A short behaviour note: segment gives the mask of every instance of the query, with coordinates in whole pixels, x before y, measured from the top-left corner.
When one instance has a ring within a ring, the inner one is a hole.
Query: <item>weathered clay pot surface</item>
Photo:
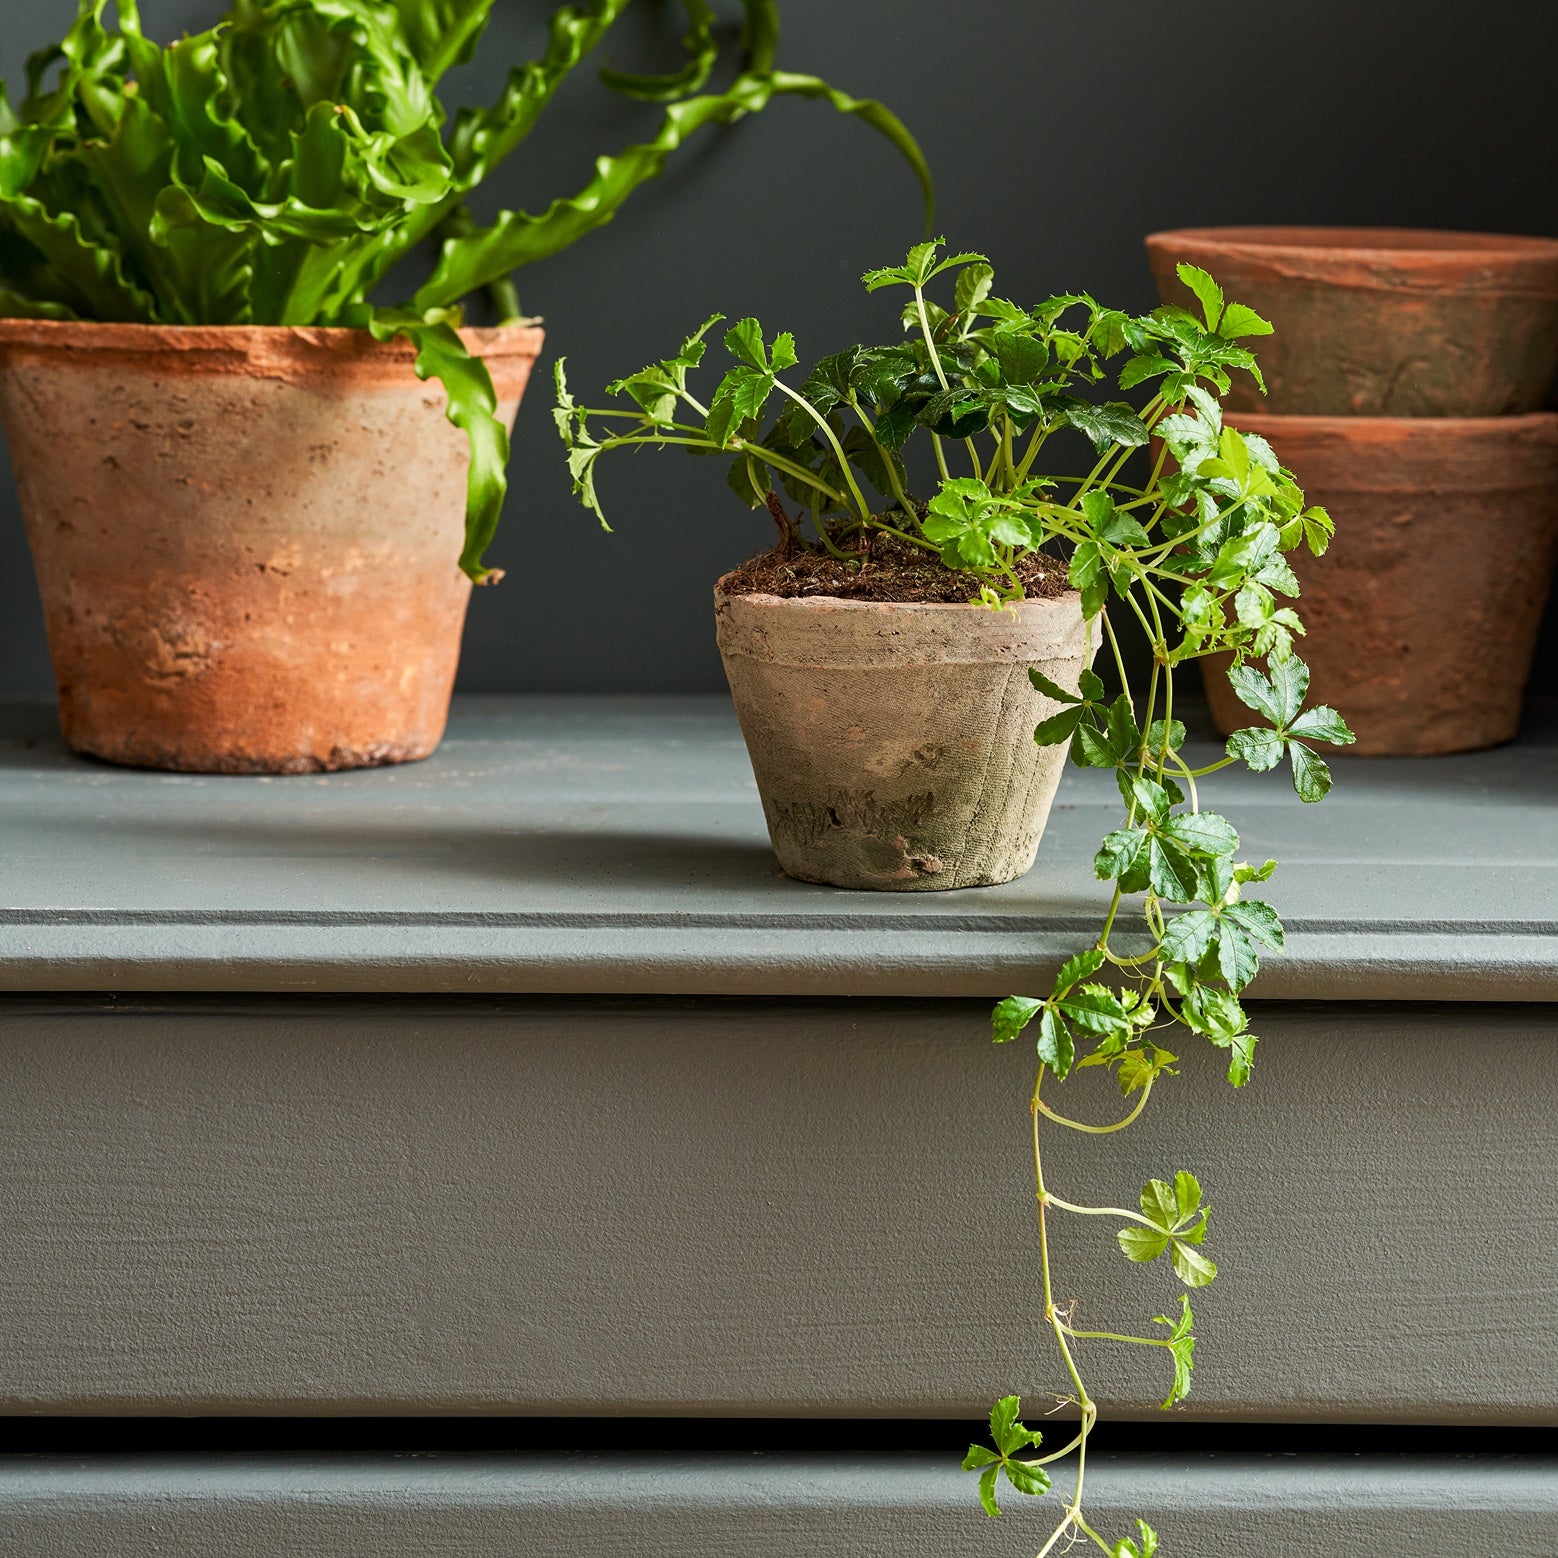
[[[1275,334],[1246,340],[1258,357],[1270,393],[1263,399],[1247,373],[1234,371],[1230,407],[1284,414],[1467,417],[1525,413],[1541,408],[1558,372],[1558,239],[1397,229],[1247,227],[1190,229],[1154,234],[1145,241],[1162,300],[1201,312],[1174,269],[1183,260],[1210,271],[1230,298],[1253,307],[1275,325]]]
[[[434,750],[443,733],[470,586],[460,569],[468,457],[465,436],[446,421],[443,387],[417,380],[408,343],[376,344],[362,331],[267,327],[165,327],[0,320],[0,405],[41,590],[65,738],[77,751],[135,766],[214,772],[309,772],[416,759]],[[486,359],[510,425],[543,335],[535,327],[465,331],[468,346]]]
[[[785,599],[769,595],[728,595],[716,588],[717,637],[779,863],[791,877],[853,889],[936,890],[1000,883],[1022,875],[1032,865],[1064,764],[1066,747],[1037,747],[1032,728],[1058,707],[1033,688],[1026,673],[1033,666],[1063,686],[1075,687],[1089,654],[1079,595],[1020,603],[1014,612],[963,604],[890,604],[819,597]]]
[[[1558,414],[1540,413],[1514,418],[1424,420],[1237,416],[1240,429],[1264,436],[1301,483],[1310,502],[1326,506],[1336,523],[1336,539],[1321,559],[1297,551],[1290,558],[1303,590],[1298,604],[1308,630],[1298,650],[1312,671],[1312,698],[1336,706],[1359,737],[1354,751],[1366,755],[1426,755],[1489,747],[1514,737],[1558,546]],[[1234,696],[1222,671],[1208,661],[1206,682],[1214,717],[1224,732],[1261,721]]]

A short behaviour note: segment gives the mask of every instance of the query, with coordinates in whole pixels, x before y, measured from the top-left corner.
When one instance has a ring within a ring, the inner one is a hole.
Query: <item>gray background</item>
[[[1550,70],[1558,51],[1558,8],[1527,0],[1484,0],[1473,16],[1440,0],[1192,0],[1173,6],[1125,0],[784,0],[783,66],[823,73],[852,93],[884,97],[919,134],[941,184],[938,229],[992,255],[1002,290],[1022,298],[1081,287],[1129,309],[1155,301],[1139,238],[1158,227],[1231,222],[1386,224],[1558,234]],[[865,297],[855,280],[865,267],[895,260],[920,229],[912,178],[872,133],[818,105],[789,102],[687,151],[609,227],[520,277],[522,303],[547,318],[550,353],[567,353],[575,385],[588,389],[662,354],[713,309],[795,329],[803,358],[891,332],[891,306]],[[506,524],[490,556],[510,577],[474,599],[460,685],[470,691],[711,690],[722,687],[707,599],[714,576],[761,545],[771,527],[730,500],[717,467],[670,454],[619,460],[602,481],[617,533],[604,536],[570,498],[540,379],[519,420]],[[582,71],[492,194],[533,208],[585,181],[593,156],[652,133],[656,110],[610,98]],[[0,696],[51,696],[42,625],[8,472],[1,472],[0,500]],[[480,58],[449,90],[450,101],[489,99],[509,63],[535,52],[550,2],[501,0]],[[17,83],[25,54],[64,29],[74,0],[5,0],[0,75]],[[682,26],[679,7],[643,0],[602,51],[622,65],[672,59]],[[211,21],[216,0],[144,0],[147,28],[164,36]],[[1538,662],[1538,684],[1558,685],[1551,623]]]

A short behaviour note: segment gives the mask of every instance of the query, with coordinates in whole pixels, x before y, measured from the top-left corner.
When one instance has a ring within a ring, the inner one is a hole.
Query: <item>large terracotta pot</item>
[[[1425,755],[1489,747],[1514,736],[1558,547],[1558,414],[1538,413],[1520,417],[1477,419],[1321,418],[1237,415],[1238,428],[1265,437],[1313,502],[1327,507],[1336,523],[1335,541],[1321,559],[1300,550],[1289,557],[1303,589],[1298,605],[1308,630],[1298,649],[1312,671],[1312,698],[1336,706],[1356,733],[1358,754]],[[1207,692],[1222,732],[1260,722],[1233,694],[1222,671],[1207,663]]]
[[[0,405],[41,590],[65,738],[76,750],[123,764],[193,771],[295,773],[418,759],[434,750],[444,729],[470,585],[456,565],[462,546],[468,456],[465,435],[447,422],[442,386],[417,380],[408,343],[377,344],[363,331],[277,327],[168,327],[0,319]],[[539,328],[465,331],[468,347],[486,360],[510,425],[543,336]]]
[[[1229,407],[1285,414],[1468,417],[1525,413],[1541,408],[1558,372],[1558,239],[1397,229],[1234,227],[1162,231],[1145,241],[1162,300],[1200,311],[1175,271],[1184,260],[1210,272],[1230,298],[1253,307],[1273,323],[1275,334],[1245,341],[1257,354],[1270,394],[1263,400],[1249,375],[1235,369]]]
[[[788,599],[767,595],[730,595],[716,589],[717,639],[780,866],[791,877],[843,887],[902,891],[935,890],[1000,883],[1024,874],[1033,862],[1066,757],[1066,745],[1041,748],[1031,739],[1034,725],[1059,710],[1027,678],[1031,666],[1062,686],[1073,687],[1091,655],[1078,594],[1023,602],[1007,612],[970,604],[888,604],[820,597]]]

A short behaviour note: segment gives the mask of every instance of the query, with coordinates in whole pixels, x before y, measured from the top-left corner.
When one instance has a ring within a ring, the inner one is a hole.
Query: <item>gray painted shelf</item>
[[[1055,1518],[1055,1501],[1024,1505],[1014,1497],[1001,1521],[984,1518],[952,1456],[659,1457],[630,1452],[576,1457],[302,1457],[257,1463],[218,1456],[0,1462],[0,1554],[5,1558],[73,1558],[106,1552],[122,1558],[222,1553],[227,1558],[411,1558],[619,1558],[701,1558],[737,1554],[750,1558],[877,1558],[1014,1558],[1033,1551]],[[1492,1552],[1553,1558],[1558,1467],[1534,1458],[1313,1458],[1104,1456],[1089,1460],[1089,1514],[1112,1535],[1134,1530],[1133,1518],[1147,1510],[1174,1558],[1330,1558],[1366,1552],[1373,1558],[1481,1558]]]
[[[268,779],[138,773],[80,761],[61,747],[49,709],[12,709],[0,723],[0,822],[7,873],[0,894],[0,989],[31,990],[466,992],[605,994],[992,996],[1025,986],[1092,934],[1103,899],[1089,862],[1118,805],[1108,776],[1068,770],[1034,871],[1013,885],[948,893],[858,894],[790,881],[776,872],[740,734],[722,698],[477,698],[459,702],[443,749],[425,764],[329,776]],[[1269,960],[1253,995],[1305,999],[1558,999],[1558,735],[1548,723],[1503,751],[1418,761],[1339,761],[1337,789],[1322,807],[1302,807],[1281,779],[1232,770],[1206,783],[1202,801],[1234,818],[1251,859],[1274,854],[1284,865],[1269,891],[1290,929],[1289,955]]]

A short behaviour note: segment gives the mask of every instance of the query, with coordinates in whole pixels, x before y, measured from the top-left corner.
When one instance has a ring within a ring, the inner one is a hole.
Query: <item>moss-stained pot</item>
[[[0,405],[44,605],[64,736],[75,750],[123,764],[203,772],[297,773],[420,759],[437,747],[445,725],[470,585],[456,564],[462,548],[468,456],[465,435],[447,422],[442,387],[417,380],[408,343],[377,344],[364,331],[281,327],[186,327],[0,320]],[[467,348],[485,358],[510,425],[543,336],[538,328],[464,331]]]
[[[716,587],[717,638],[779,864],[790,877],[848,888],[918,891],[996,884],[1022,875],[1032,865],[1065,761],[1066,746],[1039,748],[1032,728],[1059,707],[1034,689],[1027,674],[1032,667],[1063,686],[1074,687],[1089,655],[1079,595],[1027,600],[1004,612],[973,604],[892,604],[831,598],[728,594]]]
[[[1558,371],[1558,238],[1397,229],[1233,227],[1162,231],[1145,241],[1162,300],[1200,312],[1176,274],[1177,263],[1188,262],[1209,271],[1230,295],[1271,320],[1276,332],[1255,342],[1270,395],[1263,400],[1247,375],[1235,374],[1229,409],[1308,415],[1474,417],[1527,413],[1541,408]]]
[[[1322,557],[1291,553],[1308,632],[1299,649],[1311,669],[1313,697],[1337,708],[1357,735],[1356,753],[1367,755],[1428,755],[1490,747],[1514,737],[1558,548],[1558,413],[1483,419],[1337,418],[1236,415],[1238,429],[1265,437],[1313,502],[1327,507],[1336,523],[1335,539]],[[1224,733],[1257,721],[1233,694],[1219,666],[1204,661],[1211,711]]]

